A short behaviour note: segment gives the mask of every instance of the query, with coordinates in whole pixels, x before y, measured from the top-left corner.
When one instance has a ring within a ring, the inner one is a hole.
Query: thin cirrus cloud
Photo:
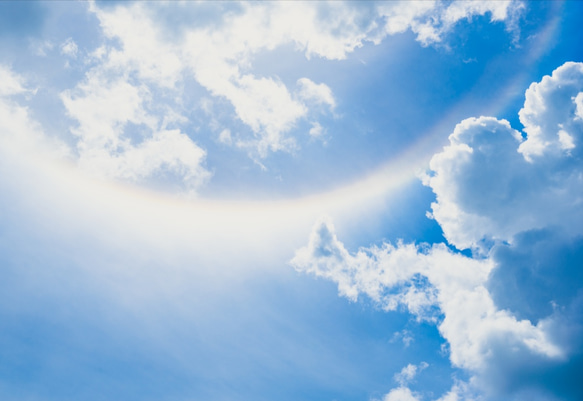
[[[368,296],[385,310],[405,308],[417,318],[435,322],[448,343],[451,363],[470,372],[472,379],[463,385],[457,383],[443,399],[466,399],[480,393],[495,400],[501,397],[528,397],[540,392],[568,399],[578,399],[581,395],[578,378],[570,374],[562,378],[560,386],[556,381],[559,373],[578,369],[581,363],[581,329],[577,323],[581,314],[580,265],[583,218],[580,207],[582,182],[580,150],[583,130],[578,101],[583,90],[583,63],[568,62],[527,89],[524,106],[519,113],[526,139],[506,121],[490,117],[469,118],[458,124],[449,139],[450,144],[431,158],[429,173],[422,179],[437,194],[430,216],[440,224],[450,245],[460,250],[471,248],[473,256],[465,256],[443,245],[385,244],[349,253],[336,236],[332,223],[324,220],[317,223],[306,247],[299,249],[291,263],[297,269],[337,282],[340,295],[355,301],[360,294]],[[417,398],[402,385],[387,395],[386,400]],[[569,146],[563,145],[568,134]]]

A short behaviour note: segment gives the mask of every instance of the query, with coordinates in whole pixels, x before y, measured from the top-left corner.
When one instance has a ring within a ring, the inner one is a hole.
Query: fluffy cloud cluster
[[[507,347],[512,348],[516,356],[525,355],[535,355],[544,360],[560,360],[564,355],[564,350],[552,340],[546,330],[548,321],[541,321],[536,325],[526,319],[518,320],[510,311],[497,308],[486,286],[490,272],[495,267],[491,259],[477,260],[452,252],[443,243],[421,248],[411,244],[385,245],[360,250],[352,256],[337,238],[330,222],[323,220],[317,224],[311,235],[308,246],[299,249],[291,263],[297,269],[337,282],[340,294],[354,301],[361,294],[369,297],[388,311],[403,307],[419,318],[436,322],[441,334],[449,342],[452,364],[476,372],[488,371],[491,362],[506,355]]]
[[[148,110],[149,90],[146,85],[137,85],[127,78],[111,74],[109,68],[100,67],[89,72],[84,80],[73,91],[69,90],[60,95],[69,115],[79,123],[71,130],[77,139],[78,162],[81,168],[97,176],[127,180],[133,182],[139,182],[165,172],[176,177],[189,190],[196,190],[210,175],[202,166],[206,152],[198,146],[185,134],[178,129],[166,129],[167,120],[163,119]],[[130,131],[130,126],[134,128],[134,133]]]
[[[450,137],[450,144],[432,158],[429,173],[423,180],[436,194],[431,216],[440,224],[449,243],[458,249],[471,249],[474,257],[466,257],[442,244],[420,245],[398,243],[362,249],[351,255],[336,237],[331,223],[324,220],[316,225],[307,246],[297,251],[292,263],[296,268],[337,282],[340,294],[354,300],[361,294],[366,295],[388,310],[404,307],[419,318],[435,321],[443,338],[448,340],[452,365],[468,370],[473,375],[470,383],[457,383],[441,400],[470,399],[477,391],[489,399],[581,399],[582,394],[577,373],[583,365],[583,275],[580,270],[583,253],[583,219],[581,204],[583,197],[583,162],[582,157],[583,121],[580,115],[583,92],[583,63],[566,63],[527,90],[524,108],[519,113],[525,135],[511,128],[509,122],[489,117],[471,118],[459,123]],[[387,399],[418,399],[409,389],[402,385],[387,395]]]
[[[235,3],[220,6],[220,17],[200,20],[196,13],[209,13],[205,4],[184,3],[144,4],[135,3],[104,8],[92,3],[91,9],[99,19],[104,34],[111,42],[98,50],[106,69],[111,73],[120,72],[126,83],[131,76],[137,77],[133,91],[143,91],[145,85],[176,91],[173,98],[181,98],[180,84],[192,78],[219,102],[226,100],[232,107],[237,118],[252,131],[252,135],[232,131],[228,141],[221,141],[247,150],[255,157],[264,157],[272,151],[289,151],[297,148],[297,140],[289,133],[301,119],[308,119],[313,127],[309,133],[314,138],[326,131],[317,121],[317,114],[333,110],[337,103],[331,89],[324,83],[316,83],[306,77],[298,77],[295,87],[275,76],[261,76],[253,71],[254,56],[290,44],[308,57],[318,57],[334,60],[344,59],[348,54],[367,42],[379,43],[385,36],[412,30],[423,45],[437,43],[459,21],[473,16],[489,14],[492,21],[505,21],[509,26],[519,13],[522,4],[513,1],[471,2],[407,1],[403,2],[355,3],[333,2],[289,2]],[[127,162],[116,162],[109,170],[119,171],[119,175],[136,175]],[[182,14],[187,15],[194,23],[179,21]],[[226,126],[216,126],[217,132],[225,132]],[[158,18],[172,14],[172,18]]]
[[[335,100],[329,87],[322,83],[316,83],[305,77],[298,79],[296,91],[292,91],[277,77],[258,76],[251,71],[252,56],[262,51],[268,51],[289,42],[286,31],[294,16],[300,18],[302,8],[295,5],[288,6],[285,10],[272,5],[244,3],[240,12],[226,13],[219,26],[187,26],[175,37],[169,38],[162,33],[173,28],[165,26],[154,18],[158,10],[139,4],[107,10],[93,7],[107,37],[119,40],[121,47],[104,48],[111,66],[135,70],[138,77],[147,82],[169,89],[177,89],[176,96],[181,97],[179,84],[192,78],[217,100],[225,99],[232,105],[235,114],[255,135],[251,138],[242,136],[232,143],[247,150],[262,158],[272,151],[288,151],[296,147],[295,140],[287,135],[299,119],[309,117],[311,105],[324,105],[330,109],[334,108]],[[198,6],[190,4],[168,5],[174,13],[189,12],[185,7]]]
[[[583,166],[581,162],[583,133],[583,121],[579,115],[579,101],[583,88],[583,65],[579,63],[567,63],[538,83],[533,83],[527,91],[524,107],[519,114],[526,136],[524,141],[521,133],[511,128],[508,122],[489,117],[471,118],[459,123],[450,137],[450,145],[431,159],[432,175],[425,178],[425,183],[434,190],[438,199],[432,206],[434,216],[441,226],[449,243],[460,249],[487,247],[491,241],[512,242],[513,237],[520,232],[552,226],[559,227],[570,235],[583,234],[583,211],[581,204],[583,197]]]

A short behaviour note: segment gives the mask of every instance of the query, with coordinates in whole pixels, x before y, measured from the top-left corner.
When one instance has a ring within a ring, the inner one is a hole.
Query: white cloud
[[[445,11],[443,17],[444,23],[450,26],[463,19],[467,18],[469,16],[490,14],[492,21],[502,21],[508,18],[510,12],[514,12],[521,7],[521,4],[517,5],[510,1],[503,1],[495,0],[493,1],[486,1],[474,2],[462,1],[452,2]]]
[[[115,176],[136,181],[166,170],[178,174],[189,189],[196,189],[206,181],[210,175],[201,165],[206,153],[200,148],[186,135],[177,130],[154,132],[151,138],[146,139],[139,145],[130,147],[121,155],[114,158],[108,158],[108,162],[112,163],[116,171]]]
[[[576,106],[576,113],[577,119],[583,119],[583,92],[580,92],[573,100]]]
[[[245,75],[239,78],[237,86],[232,85],[226,95],[231,101],[240,119],[252,128],[255,133],[259,135],[259,140],[253,144],[257,149],[260,156],[264,156],[270,151],[288,150],[294,148],[294,139],[286,138],[283,134],[291,129],[296,121],[301,117],[305,115],[307,111],[304,105],[293,100],[284,84],[270,78],[257,78],[251,75]]]
[[[564,361],[565,349],[553,341],[553,335],[547,320],[534,324],[525,319],[516,319],[510,311],[498,309],[486,287],[489,274],[495,264],[490,260],[476,260],[454,253],[441,244],[418,248],[412,245],[400,244],[396,247],[386,243],[380,248],[361,249],[354,255],[350,254],[337,239],[330,223],[321,222],[314,227],[308,246],[297,251],[291,263],[296,269],[329,279],[337,283],[340,294],[354,301],[361,294],[368,296],[386,310],[393,310],[402,306],[418,317],[435,321],[442,336],[448,341],[451,361],[454,366],[466,369],[477,375],[489,376],[499,361],[507,358],[509,354],[518,361],[533,359],[540,363]],[[406,382],[413,374],[406,369],[399,378]]]
[[[449,243],[455,245],[458,249],[477,248],[484,239],[493,239],[509,240],[515,233],[533,227],[533,220],[537,218],[525,207],[525,203],[532,204],[532,200],[527,197],[512,197],[514,187],[520,195],[529,190],[530,167],[517,151],[520,140],[520,134],[511,128],[508,122],[489,117],[468,118],[458,124],[450,138],[450,144],[432,158],[430,164],[433,175],[425,178],[425,184],[431,187],[436,194],[437,200],[432,206],[432,215],[439,222]]]
[[[410,346],[410,345],[414,340],[414,338],[409,330],[403,329],[405,330],[394,332],[390,342],[394,342],[399,340],[403,342],[403,343],[406,348]]]
[[[233,144],[232,143],[232,138],[231,133],[229,129],[224,129],[220,132],[219,137],[219,142],[229,145]]]
[[[421,249],[411,244],[399,244],[395,246],[386,243],[382,246],[359,250],[355,255],[351,255],[337,239],[332,224],[324,220],[315,225],[308,246],[298,250],[291,262],[296,269],[329,279],[337,283],[340,294],[354,301],[362,294],[370,297],[386,310],[395,310],[402,305],[420,318],[435,320],[437,311],[443,317],[438,326],[441,334],[450,344],[452,364],[475,371],[484,369],[489,359],[506,347],[512,348],[519,352],[533,353],[544,358],[562,358],[562,349],[548,339],[542,325],[537,326],[526,320],[516,320],[510,312],[497,309],[485,285],[493,265],[491,260],[476,260],[454,253],[441,243]],[[503,344],[498,343],[504,338]]]
[[[262,158],[273,151],[290,151],[297,148],[296,141],[289,133],[298,121],[314,113],[310,105],[326,105],[332,110],[336,104],[332,91],[325,83],[316,84],[305,77],[298,80],[300,89],[295,99],[286,85],[275,76],[259,76],[253,72],[253,59],[257,55],[291,43],[308,58],[320,57],[332,60],[346,59],[347,55],[368,42],[379,43],[385,36],[412,29],[424,45],[437,42],[459,21],[475,15],[491,14],[492,21],[510,19],[515,2],[488,2],[478,5],[469,5],[464,2],[454,2],[445,7],[441,2],[416,2],[384,2],[371,4],[294,2],[240,3],[237,11],[225,12],[222,19],[195,26],[190,25],[168,26],[157,16],[160,11],[183,13],[200,6],[195,3],[133,4],[104,9],[92,3],[91,8],[96,14],[107,37],[119,40],[122,48],[108,47],[107,63],[112,67],[135,70],[140,78],[166,88],[172,88],[184,79],[193,78],[214,96],[226,99],[233,106],[236,116],[251,129],[252,135],[232,142]]]
[[[180,120],[180,116],[170,113],[160,117],[151,114],[147,109],[150,92],[149,88],[143,84],[138,86],[131,83],[127,77],[117,74],[106,67],[99,66],[89,71],[85,80],[74,89],[63,92],[61,98],[69,116],[76,120],[79,126],[71,130],[78,138],[77,146],[79,167],[93,175],[136,182],[168,173],[177,177],[189,192],[196,190],[210,175],[202,166],[206,153],[191,140],[188,136],[176,129],[170,130],[165,128],[171,121]],[[133,124],[137,132],[130,134],[129,124]]]
[[[410,383],[416,376],[420,372],[425,369],[429,366],[426,362],[422,362],[418,365],[409,364],[402,369],[399,373],[395,374],[394,379],[397,383],[399,383],[401,387],[403,387]]]
[[[68,38],[65,42],[62,43],[60,47],[61,51],[61,54],[68,56],[72,58],[76,58],[77,56],[78,51],[78,47],[74,40],[72,38]]]
[[[311,101],[318,104],[323,104],[328,105],[331,110],[335,109],[336,103],[332,91],[325,83],[317,84],[307,78],[301,78],[297,81],[300,88],[298,95],[300,98],[306,101]]]
[[[383,399],[383,401],[420,401],[420,398],[415,394],[407,387],[399,387],[390,391]]]
[[[379,7],[379,12],[385,19],[384,31],[388,34],[392,34],[404,32],[409,29],[417,35],[417,40],[425,46],[441,42],[443,38],[459,21],[482,15],[489,14],[492,22],[501,21],[506,21],[507,27],[512,28],[523,6],[521,1],[482,1],[478,2],[456,1],[449,3],[435,1],[383,2]]]
[[[459,248],[489,249],[493,241],[511,241],[515,235],[526,230],[539,229],[552,225],[560,227],[573,235],[583,233],[583,209],[579,206],[583,200],[583,168],[579,161],[582,155],[583,122],[577,116],[577,98],[583,89],[583,63],[567,63],[555,70],[551,76],[545,76],[540,83],[533,83],[527,91],[525,103],[519,114],[527,136],[525,140],[519,132],[511,128],[508,122],[490,117],[470,118],[458,124],[450,138],[450,144],[433,157],[430,164],[432,175],[425,178],[425,182],[436,194],[437,200],[432,206],[433,216],[440,224],[449,242]]]
[[[565,135],[570,136],[574,148],[583,138],[583,123],[580,119],[581,109],[581,93],[583,93],[583,63],[568,62],[555,70],[551,76],[546,76],[538,83],[533,83],[526,92],[526,98],[524,107],[519,114],[521,122],[528,137],[520,146],[519,150],[527,160],[534,162],[543,157],[560,157],[567,150],[572,149],[572,147],[565,148]],[[582,155],[582,151],[578,149],[577,154]]]
[[[468,257],[452,251],[443,244],[423,245],[386,243],[350,253],[337,238],[331,223],[324,218],[315,225],[307,246],[298,250],[291,262],[295,268],[336,282],[340,294],[355,302],[361,294],[369,297],[385,310],[405,308],[418,318],[436,322],[441,336],[448,341],[452,366],[466,369],[473,377],[469,383],[458,382],[441,400],[471,399],[475,390],[490,399],[521,399],[530,397],[537,388],[548,394],[557,394],[576,400],[581,393],[578,379],[569,376],[560,387],[552,379],[563,371],[580,369],[583,350],[580,322],[583,312],[580,289],[583,284],[579,261],[583,253],[582,228],[583,176],[580,141],[583,131],[578,111],[583,75],[583,63],[567,63],[530,87],[520,117],[525,127],[526,139],[506,121],[488,117],[466,119],[457,125],[449,139],[450,144],[432,158],[430,165],[432,172],[423,178],[436,194],[432,216],[441,226],[449,243],[459,249],[472,248],[474,256]],[[401,386],[386,396],[409,397],[406,381],[416,373],[410,366],[397,376]]]
[[[23,93],[27,91],[24,87],[24,82],[23,78],[16,74],[9,68],[0,64],[0,96],[8,96]]]
[[[313,138],[322,138],[326,131],[318,122],[313,122],[311,127],[309,131],[309,135]]]
[[[0,64],[0,146],[4,151],[4,158],[20,158],[22,152],[30,151],[36,152],[40,149],[44,149],[44,155],[50,158],[62,158],[69,155],[69,148],[58,139],[49,137],[43,132],[42,128],[31,116],[28,108],[23,106],[11,98],[11,96],[25,93],[34,95],[36,91],[27,88],[25,79],[10,68]],[[5,160],[1,160],[8,165],[10,164]],[[12,170],[10,174],[18,174]]]
[[[127,7],[118,6],[109,12],[100,9],[95,3],[91,3],[91,10],[96,13],[106,37],[118,39],[121,43],[121,49],[109,48],[107,62],[111,67],[137,71],[140,78],[166,88],[172,88],[181,77],[183,66],[176,49],[171,43],[162,40],[159,27],[149,19],[142,5],[134,3]]]
[[[121,77],[109,79],[100,73],[89,73],[85,82],[79,84],[74,91],[67,90],[60,96],[69,115],[79,121],[79,127],[73,131],[82,139],[79,145],[81,150],[97,148],[108,148],[114,150],[124,146],[124,139],[122,138],[123,128],[126,123],[143,124],[154,126],[157,121],[153,118],[148,116],[143,106],[144,101],[149,95],[147,87],[143,86],[138,87],[131,84]]]
[[[460,381],[456,381],[450,390],[436,401],[472,401],[476,400],[473,393],[468,384]],[[478,399],[482,399],[482,397],[478,397]]]

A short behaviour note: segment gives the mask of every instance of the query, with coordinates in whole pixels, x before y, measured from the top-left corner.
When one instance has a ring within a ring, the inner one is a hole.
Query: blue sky
[[[351,401],[580,400],[583,359],[583,208],[583,64],[582,3],[573,1],[267,2],[4,2],[0,5],[0,398],[7,400],[324,400]]]

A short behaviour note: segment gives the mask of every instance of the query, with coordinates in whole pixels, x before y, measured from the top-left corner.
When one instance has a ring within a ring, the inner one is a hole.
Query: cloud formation
[[[553,71],[553,75],[544,77],[540,83],[533,83],[526,92],[526,101],[519,114],[527,138],[523,140],[521,133],[511,128],[508,122],[490,117],[470,118],[458,124],[449,139],[451,144],[432,158],[430,165],[432,173],[423,181],[435,191],[437,200],[432,206],[432,215],[439,222],[449,243],[460,249],[486,247],[493,241],[510,241],[519,232],[553,226],[560,227],[571,235],[582,234],[583,211],[580,204],[583,197],[581,153],[583,122],[578,115],[577,99],[583,89],[583,67],[581,63],[567,63]]]
[[[337,282],[340,294],[354,301],[360,294],[368,296],[386,310],[395,310],[402,307],[420,319],[437,322],[441,335],[449,342],[452,365],[476,372],[485,372],[493,361],[504,356],[509,346],[516,355],[533,355],[545,360],[558,360],[564,357],[564,350],[552,341],[546,329],[546,320],[534,325],[527,319],[517,320],[510,311],[497,309],[486,287],[489,274],[494,267],[492,259],[479,260],[463,256],[450,250],[443,244],[419,247],[412,244],[400,244],[396,246],[386,243],[381,247],[362,248],[353,256],[336,237],[332,224],[324,220],[318,223],[312,232],[308,246],[298,250],[291,263],[296,269]]]
[[[299,249],[291,263],[295,268],[337,282],[340,294],[354,301],[362,294],[369,297],[385,310],[405,308],[419,319],[434,321],[449,346],[451,364],[469,371],[473,377],[469,383],[456,383],[441,400],[469,399],[480,394],[488,399],[560,399],[576,400],[582,396],[577,376],[582,360],[583,277],[579,270],[583,250],[581,202],[583,198],[583,165],[580,152],[583,126],[579,112],[583,86],[583,63],[566,63],[527,90],[524,108],[519,113],[525,137],[506,121],[490,117],[470,118],[459,123],[449,138],[450,144],[431,159],[429,172],[424,181],[436,194],[431,215],[441,226],[450,245],[460,250],[471,249],[473,257],[465,256],[441,244],[386,244],[361,249],[355,254],[350,254],[336,236],[331,222],[323,220],[316,224],[306,247]],[[386,399],[415,399],[416,395],[401,383]]]
[[[399,385],[399,387],[392,389],[389,393],[384,396],[383,401],[419,401],[420,399],[418,394],[410,390],[407,386],[411,381],[413,381],[417,374],[427,368],[428,364],[426,362],[422,362],[418,365],[408,364],[399,373],[395,374],[394,379]]]
[[[206,152],[199,147],[185,134],[178,129],[166,129],[164,121],[148,111],[150,92],[147,86],[130,83],[130,78],[111,74],[109,68],[99,68],[88,73],[85,81],[79,84],[74,91],[65,91],[60,95],[69,116],[78,122],[78,126],[71,129],[77,139],[78,164],[81,168],[93,175],[136,182],[167,172],[178,177],[188,190],[196,190],[210,175],[202,166]],[[128,128],[130,124],[136,128],[132,136]]]
[[[179,14],[192,14],[195,19],[197,10],[204,11],[205,4],[134,4],[103,7],[92,3],[91,9],[98,18],[105,36],[112,41],[100,49],[104,61],[114,68],[136,73],[142,84],[154,85],[171,90],[177,89],[176,97],[181,97],[179,86],[192,78],[213,96],[214,101],[227,101],[232,107],[237,119],[250,129],[251,134],[238,134],[231,143],[248,151],[254,157],[265,158],[270,152],[295,150],[298,146],[296,139],[290,132],[302,119],[313,119],[320,113],[333,110],[337,104],[332,89],[322,82],[314,82],[307,77],[298,77],[296,90],[276,76],[265,76],[254,72],[253,63],[256,56],[290,44],[309,59],[316,57],[332,60],[346,59],[347,55],[368,42],[377,44],[387,36],[411,30],[415,33],[419,42],[425,46],[440,42],[457,22],[475,16],[489,14],[492,22],[504,21],[508,24],[516,18],[521,7],[520,2],[506,1],[482,2],[478,4],[456,1],[449,3],[420,1],[416,2],[384,2],[364,4],[337,2],[322,3],[300,2],[235,3],[223,6],[222,18],[210,19],[196,26],[182,22],[169,26],[156,16],[160,13],[173,15],[172,22],[180,21]],[[228,127],[220,126],[217,133]]]

